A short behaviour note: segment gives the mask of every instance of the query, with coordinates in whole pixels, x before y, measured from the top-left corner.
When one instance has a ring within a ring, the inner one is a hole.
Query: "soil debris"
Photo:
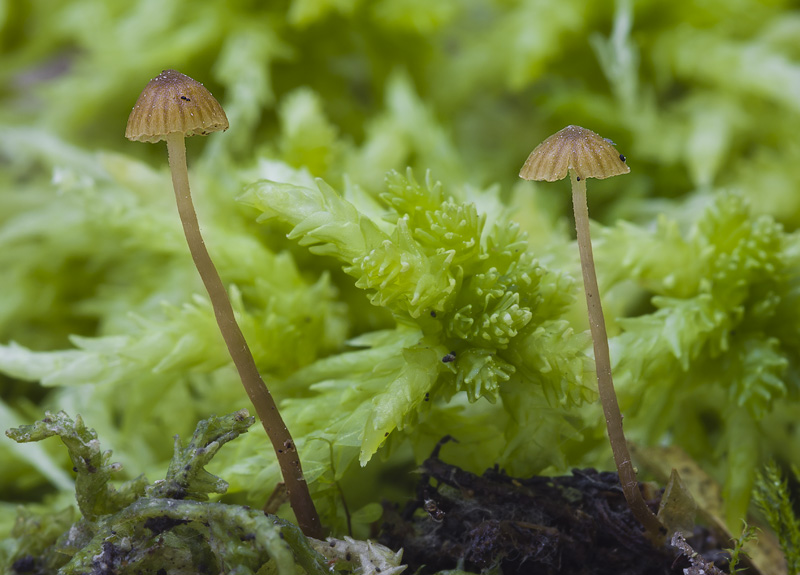
[[[440,447],[450,438],[444,438],[422,466],[416,499],[407,503],[403,509],[387,504],[380,542],[393,549],[404,548],[404,561],[412,573],[429,574],[442,570],[458,568],[477,573],[500,572],[504,575],[526,574],[549,575],[682,575],[691,562],[674,547],[654,548],[644,536],[640,526],[630,513],[616,473],[574,468],[570,476],[513,478],[497,467],[487,470],[480,477],[444,462],[438,458]],[[696,528],[693,536],[687,540],[702,556],[726,568],[726,555],[706,529]],[[660,492],[640,486],[647,502],[654,510],[658,508]]]

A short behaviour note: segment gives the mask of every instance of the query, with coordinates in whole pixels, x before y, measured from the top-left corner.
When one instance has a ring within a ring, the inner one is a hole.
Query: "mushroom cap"
[[[625,157],[618,152],[612,142],[587,129],[578,126],[570,125],[549,137],[536,147],[528,157],[519,174],[521,178],[528,180],[556,181],[566,177],[570,169],[574,170],[578,177],[603,179],[621,174],[629,173],[630,169],[626,163]]]
[[[169,69],[163,71],[149,82],[140,95],[129,117],[125,135],[130,140],[153,143],[163,140],[170,133],[182,133],[186,136],[198,135],[206,135],[212,132],[226,130],[229,126],[228,119],[220,104],[202,84],[183,74],[174,70]]]

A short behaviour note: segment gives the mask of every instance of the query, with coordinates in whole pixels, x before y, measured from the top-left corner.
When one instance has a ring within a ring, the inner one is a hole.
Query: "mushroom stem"
[[[622,418],[613,384],[607,334],[597,281],[590,237],[588,207],[585,178],[579,178],[573,169],[569,169],[570,174],[574,215],[591,332],[593,343],[599,394],[606,422],[608,434],[623,493],[635,518],[644,526],[648,537],[655,543],[663,540],[664,530],[659,520],[647,506],[638,487],[638,482],[623,431]]]
[[[308,490],[295,444],[279,412],[272,396],[260,375],[249,347],[237,323],[226,290],[205,246],[200,230],[189,187],[184,134],[177,132],[166,135],[169,162],[179,214],[192,257],[210,298],[218,325],[248,395],[273,445],[282,473],[291,506],[296,516],[299,525],[305,535],[322,539],[322,531],[319,518]]]

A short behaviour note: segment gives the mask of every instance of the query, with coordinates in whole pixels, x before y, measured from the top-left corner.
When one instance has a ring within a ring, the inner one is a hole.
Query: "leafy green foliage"
[[[55,572],[63,563],[63,557],[57,553],[53,553],[51,547],[74,524],[76,514],[74,509],[72,505],[53,513],[38,513],[26,507],[19,507],[10,537],[3,542],[3,548],[0,548],[0,565],[11,566],[18,561],[30,563],[30,558],[39,557],[39,565],[44,572]]]
[[[168,463],[171,451],[160,427],[167,425],[173,432],[190,433],[196,420],[218,409],[238,410],[245,395],[234,386],[236,380],[207,299],[195,295],[203,290],[187,252],[169,189],[169,174],[156,172],[129,157],[81,151],[43,132],[27,128],[3,129],[2,154],[14,164],[2,176],[12,182],[0,237],[0,272],[4,295],[0,304],[0,361],[2,373],[21,382],[36,382],[49,399],[44,408],[75,407],[94,422],[101,435],[118,446],[117,455],[128,469],[146,469]],[[234,310],[262,369],[284,375],[343,344],[348,326],[329,275],[305,276],[289,253],[274,253],[247,229],[249,222],[224,195],[222,179],[212,179],[195,188],[211,251],[232,297]],[[47,481],[62,489],[68,485],[62,470],[67,460],[45,446],[25,452],[3,442],[0,446],[12,484],[33,485]],[[39,411],[23,399],[3,406],[3,422],[9,426],[37,416]]]
[[[652,232],[625,223],[605,231],[598,252],[598,269],[609,270],[606,282],[610,287],[624,278],[641,286],[656,311],[618,320],[621,333],[612,340],[619,351],[615,374],[621,391],[623,411],[630,414],[637,437],[653,442],[668,433],[697,459],[727,450],[725,487],[728,498],[728,522],[733,526],[743,519],[755,475],[754,467],[743,462],[757,460],[765,418],[783,398],[797,399],[800,385],[794,366],[798,365],[800,348],[792,327],[800,318],[796,304],[800,286],[800,262],[795,255],[799,236],[785,233],[771,218],[751,216],[746,202],[738,194],[715,195],[684,236],[675,223],[663,218]]]
[[[265,181],[250,186],[239,200],[263,212],[258,221],[277,220],[290,226],[288,236],[315,254],[335,258],[372,305],[386,308],[395,320],[395,328],[364,334],[349,342],[357,350],[322,359],[295,373],[285,384],[294,389],[309,389],[307,396],[286,402],[286,414],[301,435],[325,440],[306,443],[304,466],[312,481],[329,466],[328,441],[334,445],[336,467],[343,472],[356,457],[365,466],[384,443],[398,445],[395,431],[403,431],[413,444],[430,449],[442,434],[464,428],[458,421],[483,408],[470,406],[480,401],[499,402],[493,410],[495,421],[477,438],[470,464],[479,468],[497,460],[497,445],[507,445],[500,464],[526,472],[564,463],[565,452],[559,446],[578,438],[579,415],[567,420],[557,406],[574,407],[593,397],[586,335],[575,333],[563,316],[575,298],[572,278],[543,268],[528,249],[525,234],[502,212],[494,215],[491,229],[485,227],[486,217],[478,212],[477,204],[495,203],[494,190],[479,192],[469,188],[446,190],[428,174],[424,183],[417,182],[410,171],[405,176],[391,172],[379,198],[386,208],[376,211],[373,201],[346,187],[347,200],[320,179],[315,188]],[[316,406],[328,406],[323,421]]]
[[[167,497],[177,499],[208,500],[209,493],[225,493],[228,487],[227,483],[207,472],[204,468],[216,454],[220,447],[247,431],[255,421],[255,417],[250,417],[247,410],[242,410],[225,419],[216,418],[200,421],[187,447],[182,448],[178,437],[176,436],[173,456],[165,480],[147,488],[146,492],[149,497]]]
[[[196,7],[188,0],[177,0],[160,10],[158,26],[153,25],[150,0],[109,7],[101,0],[82,0],[65,4],[51,0],[34,0],[24,9],[8,9],[0,23],[3,39],[1,122],[35,124],[78,142],[156,156],[158,151],[121,142],[114,131],[99,128],[120,125],[144,82],[170,63],[191,76],[204,78],[223,103],[232,122],[228,137],[209,144],[209,155],[230,154],[239,164],[270,141],[295,165],[300,161],[330,182],[344,172],[366,185],[377,186],[387,170],[411,165],[418,170],[433,168],[444,180],[511,183],[530,146],[569,123],[584,125],[601,133],[617,133],[635,162],[631,188],[666,199],[688,194],[693,187],[740,184],[748,197],[760,199],[755,208],[796,223],[799,203],[792,192],[798,173],[800,147],[790,144],[798,123],[797,104],[791,96],[799,74],[792,40],[800,26],[784,2],[687,2],[666,6],[653,0],[615,3],[616,15],[607,4],[586,8],[580,1],[531,0],[509,3],[496,0],[427,3],[408,0],[383,0],[377,5],[359,0],[281,0],[264,4],[241,3]],[[629,215],[653,214],[653,207],[605,192],[604,202]],[[295,128],[282,132],[289,116],[311,118],[299,108],[322,101],[325,123],[288,122]],[[349,150],[339,163],[329,161],[330,126]],[[298,133],[308,134],[300,148]]]
[[[55,414],[47,413],[45,418],[34,424],[6,431],[6,435],[19,443],[38,441],[53,436],[59,436],[68,449],[74,470],[77,474],[76,483],[76,494],[80,511],[87,520],[96,521],[99,516],[117,512],[131,503],[143,494],[146,480],[141,476],[124,484],[118,491],[109,484],[112,473],[121,470],[121,465],[117,463],[110,463],[111,451],[101,452],[96,432],[86,427],[81,417],[77,416],[74,421],[63,412]]]
[[[788,573],[794,575],[800,572],[800,521],[794,509],[787,481],[773,460],[764,467],[763,473],[759,473],[754,494],[754,499],[770,526],[777,535],[787,563]],[[794,465],[792,469],[796,480],[800,482],[800,469]]]
[[[610,465],[595,405],[581,403],[590,393],[590,347],[572,279],[579,276],[567,212],[568,196],[555,185],[516,184],[518,168],[533,145],[567,124],[582,124],[617,141],[633,170],[623,181],[592,182],[590,204],[598,222],[629,221],[594,233],[606,244],[597,248],[607,319],[619,333],[612,343],[627,432],[644,442],[678,442],[726,485],[731,527],[739,526],[759,460],[770,455],[796,461],[799,442],[793,426],[797,404],[797,253],[794,229],[800,220],[796,39],[800,22],[787,2],[618,1],[614,6],[568,1],[281,0],[265,3],[130,2],[33,0],[0,4],[0,418],[6,427],[37,419],[44,410],[80,412],[113,444],[124,469],[161,470],[172,454],[163,432],[188,434],[207,413],[238,410],[245,400],[238,387],[180,233],[164,168],[164,147],[132,144],[120,137],[125,117],[145,81],[170,65],[205,82],[224,104],[232,125],[227,134],[189,141],[191,180],[204,233],[256,359],[282,405],[331,526],[344,525],[334,479],[363,507],[383,496],[386,478],[427,456],[439,437],[458,428],[462,447],[458,462],[477,472],[498,460],[517,474],[566,465]],[[46,443],[26,449],[0,441],[0,485],[10,497],[39,498],[42,491],[58,490],[45,505],[58,510],[69,486],[69,459]],[[215,457],[232,488],[260,506],[278,473],[256,429]],[[255,226],[252,211],[232,201],[243,185],[270,179],[271,222]],[[445,186],[392,173],[407,167],[442,178]],[[0,532],[12,528],[8,503],[0,511]],[[349,464],[374,452],[365,470]],[[717,197],[722,188],[739,190],[734,197]]]
[[[745,523],[739,537],[734,542],[734,547],[729,550],[730,556],[728,564],[728,570],[730,575],[735,575],[747,570],[740,570],[738,567],[744,552],[744,545],[749,542],[757,539],[757,531],[755,527],[749,526]]]
[[[296,562],[309,574],[326,574],[325,559],[315,551],[296,526],[254,509],[204,501],[210,492],[225,493],[228,484],[204,470],[222,445],[246,432],[255,420],[242,410],[224,417],[214,417],[200,422],[188,446],[182,449],[176,436],[174,455],[165,479],[149,486],[143,475],[115,490],[109,483],[111,472],[119,470],[119,464],[108,464],[112,452],[101,452],[97,434],[85,426],[79,415],[74,421],[64,413],[50,414],[35,424],[9,430],[6,435],[19,442],[38,441],[57,434],[64,442],[77,471],[76,495],[83,518],[71,526],[72,509],[66,510],[47,523],[23,510],[12,534],[16,543],[8,564],[25,565],[24,571],[71,574],[102,571],[120,573],[155,572],[169,562],[175,569],[209,572],[225,572],[235,567],[237,573],[254,573],[270,559],[280,575],[294,575]]]

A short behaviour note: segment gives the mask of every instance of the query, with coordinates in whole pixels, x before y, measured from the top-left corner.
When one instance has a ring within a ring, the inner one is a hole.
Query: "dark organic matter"
[[[441,461],[437,451],[423,463],[417,497],[401,510],[387,506],[381,543],[394,548],[404,548],[404,560],[412,573],[422,566],[421,574],[459,567],[475,573],[500,567],[504,575],[535,573],[539,575],[679,575],[689,565],[688,560],[670,547],[655,548],[646,538],[626,502],[616,473],[576,468],[570,476],[552,477],[512,478],[496,467],[478,476]],[[708,534],[699,532],[690,539],[695,549],[713,555],[715,544]],[[647,502],[651,507],[659,504],[657,498]]]

